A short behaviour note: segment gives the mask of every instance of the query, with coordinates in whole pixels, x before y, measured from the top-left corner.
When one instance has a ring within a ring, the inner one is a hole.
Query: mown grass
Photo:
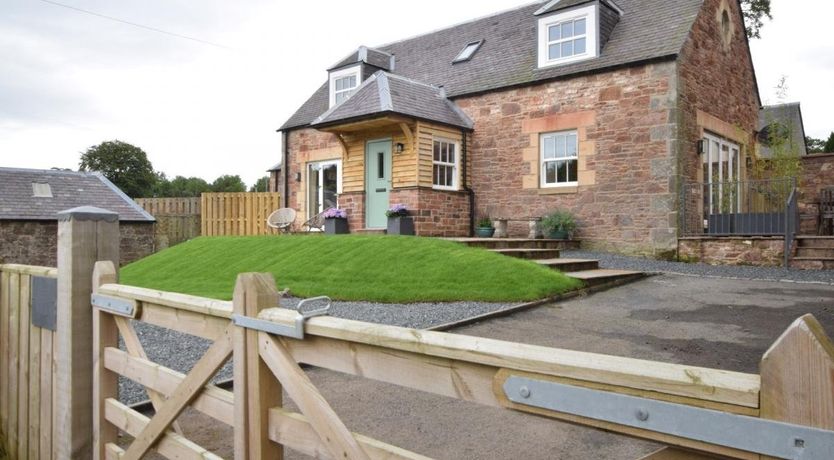
[[[203,237],[173,247],[126,266],[121,271],[121,282],[130,285],[226,300],[231,299],[237,274],[247,272],[269,272],[273,274],[280,289],[289,287],[293,295],[303,297],[326,295],[338,300],[361,300],[398,303],[457,301],[465,300],[499,302],[536,300],[580,287],[580,283],[557,272],[528,261],[519,260],[439,239],[407,237],[346,235],[333,236]]]

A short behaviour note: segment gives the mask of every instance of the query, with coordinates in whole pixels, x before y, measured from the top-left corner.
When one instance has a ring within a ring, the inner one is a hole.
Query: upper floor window
[[[478,41],[467,44],[464,48],[453,61],[453,64],[470,60],[475,53],[479,49],[483,42],[483,40]]]
[[[340,103],[352,95],[361,82],[361,66],[355,66],[330,73],[330,105],[331,107]]]
[[[433,142],[433,188],[457,190],[459,157],[458,152],[458,144],[454,141],[442,139],[435,139]]]
[[[542,134],[540,139],[541,161],[541,188],[565,186],[573,186],[578,184],[578,136],[576,131],[561,132]]]
[[[546,67],[596,57],[598,40],[597,31],[597,8],[594,4],[586,7],[571,10],[539,19],[539,67]]]

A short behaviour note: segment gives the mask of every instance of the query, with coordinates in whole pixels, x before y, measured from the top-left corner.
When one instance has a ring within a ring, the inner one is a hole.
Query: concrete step
[[[521,238],[449,238],[449,240],[465,244],[474,247],[478,247],[488,249],[555,249],[559,250],[570,249],[578,249],[581,243],[576,240],[527,239]]]
[[[535,260],[535,262],[540,264],[562,272],[581,272],[599,269],[599,260],[577,259],[568,259],[556,258],[554,259],[549,259]]]
[[[796,236],[796,243],[797,247],[805,247],[828,248],[834,248],[834,237],[830,236]]]
[[[522,248],[520,249],[489,249],[489,251],[503,255],[517,258],[538,260],[545,259],[556,259],[560,257],[560,249],[530,249]]]
[[[790,264],[791,268],[803,270],[830,270],[834,269],[834,257],[825,258],[817,257],[795,257],[791,259]]]
[[[567,276],[581,280],[589,287],[612,283],[625,283],[637,280],[645,276],[645,274],[641,272],[625,270],[600,269],[588,270],[564,273]]]
[[[834,258],[834,247],[806,246],[798,246],[796,252],[796,257],[809,258]]]

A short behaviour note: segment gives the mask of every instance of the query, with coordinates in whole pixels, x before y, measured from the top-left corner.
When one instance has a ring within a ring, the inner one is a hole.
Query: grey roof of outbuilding
[[[454,103],[447,99],[442,88],[433,86],[381,71],[378,71],[359,86],[352,96],[326,112],[310,124],[317,128],[374,115],[398,114],[453,126],[471,129],[474,123]]]
[[[766,106],[759,110],[759,119],[760,143],[759,154],[765,158],[771,158],[773,155],[772,149],[767,145],[768,137],[771,132],[769,127],[775,123],[788,130],[786,134],[789,138],[788,148],[798,150],[800,155],[807,155],[807,147],[805,137],[804,125],[802,117],[800,103],[795,102],[783,104]]]
[[[382,46],[376,48],[395,56],[395,74],[436,86],[444,86],[450,98],[504,88],[523,85],[647,61],[674,58],[680,53],[704,0],[619,0],[615,3],[624,11],[609,40],[597,58],[564,65],[537,69],[537,17],[533,14],[546,3],[542,1],[419,36]],[[285,130],[308,125],[328,109],[329,100],[328,87],[326,82],[299,108],[280,129]],[[484,43],[471,60],[455,64],[451,63],[466,44],[482,39]]]
[[[57,213],[68,209],[86,206],[92,206],[118,213],[120,221],[131,222],[153,222],[155,219],[101,174],[97,172],[81,172],[57,170],[44,170],[9,168],[0,168],[0,220],[57,220]],[[52,197],[34,197],[33,184],[49,184]]]

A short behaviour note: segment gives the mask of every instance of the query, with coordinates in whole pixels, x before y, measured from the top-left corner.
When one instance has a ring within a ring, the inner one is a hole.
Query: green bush
[[[574,232],[576,228],[576,222],[573,214],[569,211],[558,210],[544,217],[541,222],[543,233],[548,234],[557,231],[564,231],[570,233]]]

